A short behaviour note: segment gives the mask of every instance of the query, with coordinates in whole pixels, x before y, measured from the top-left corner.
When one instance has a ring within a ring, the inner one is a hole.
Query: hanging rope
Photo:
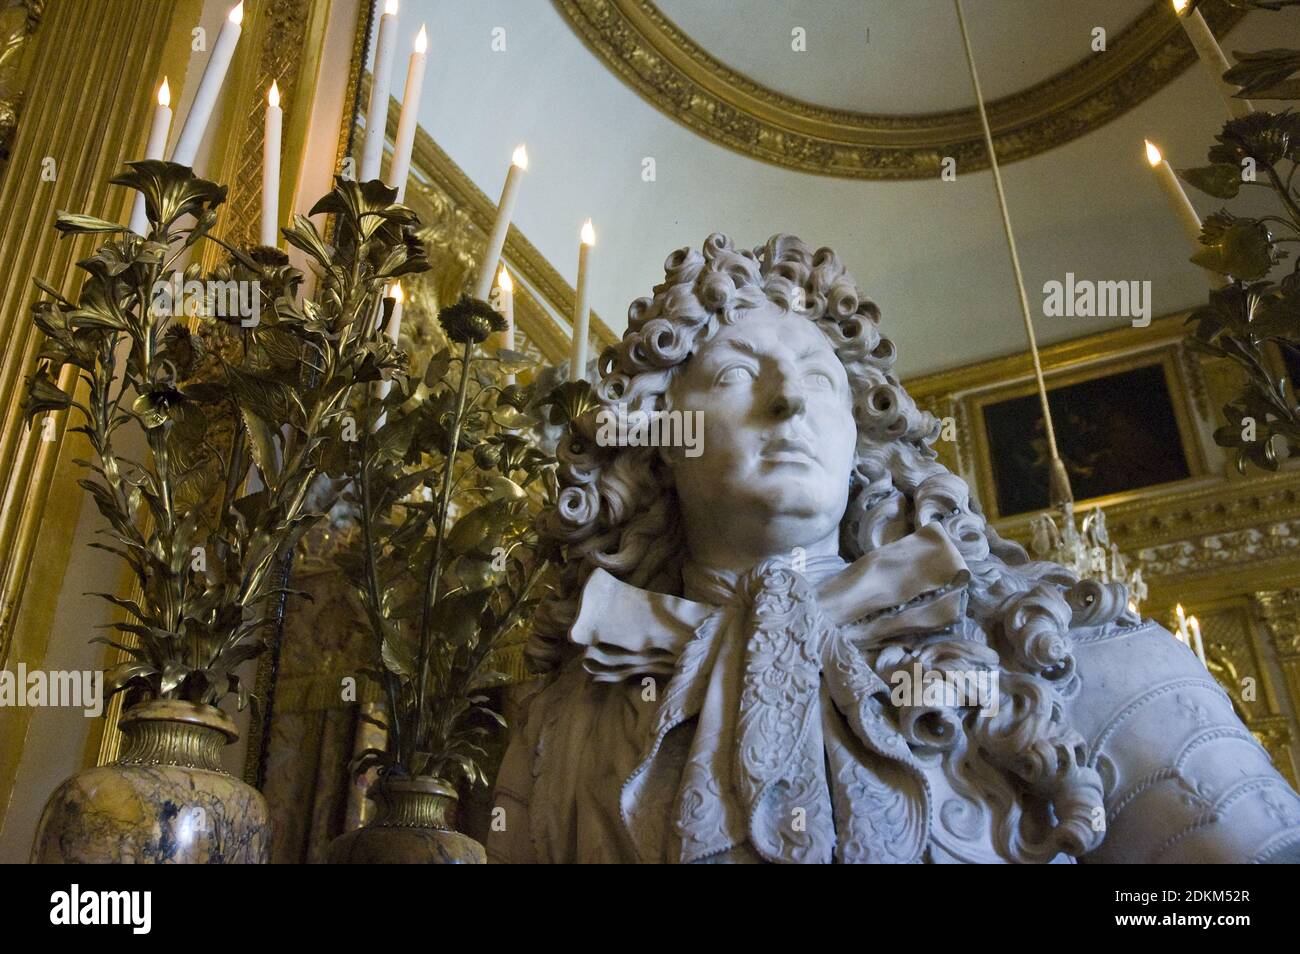
[[[1032,320],[1022,272],[988,117],[969,38],[961,0],[954,0],[966,56],[974,89],[996,191],[1020,300],[1022,316],[1032,358],[1036,382],[1045,423],[1050,455],[1049,486],[1049,500],[1052,506],[1072,503],[1073,497],[1067,472],[1060,458]]]

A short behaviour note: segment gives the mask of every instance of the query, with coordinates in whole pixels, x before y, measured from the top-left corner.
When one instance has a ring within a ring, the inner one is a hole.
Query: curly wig
[[[671,381],[716,330],[772,303],[818,324],[843,364],[852,390],[857,446],[846,514],[841,524],[841,556],[851,560],[931,523],[940,522],[970,567],[968,617],[959,638],[879,651],[870,662],[883,679],[917,660],[934,669],[992,670],[998,674],[999,705],[993,717],[955,706],[896,712],[901,732],[916,750],[935,754],[954,789],[993,809],[994,840],[1006,856],[1044,861],[1063,851],[1079,856],[1101,842],[1102,780],[1088,764],[1085,740],[1064,718],[1062,701],[1078,690],[1069,635],[1070,627],[1102,625],[1125,613],[1124,589],[1079,581],[1059,564],[1031,562],[1022,547],[1003,539],[987,524],[966,483],[940,463],[932,447],[941,424],[915,404],[894,375],[895,346],[880,330],[880,311],[859,289],[834,252],[781,233],[754,250],[736,249],[726,236],[714,233],[699,251],[685,247],[667,257],[664,281],[629,307],[627,333],[601,355],[597,407],[574,421],[558,444],[560,491],[555,507],[542,514],[540,530],[562,553],[560,584],[539,610],[526,655],[537,672],[552,672],[571,657],[564,638],[575,617],[578,596],[589,574],[598,567],[636,586],[679,595],[685,548],[671,470],[654,447],[608,447],[594,440],[598,409],[668,410]]]

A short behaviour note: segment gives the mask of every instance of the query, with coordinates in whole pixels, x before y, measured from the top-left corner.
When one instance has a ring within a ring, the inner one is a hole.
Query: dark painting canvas
[[[1188,461],[1176,420],[1162,365],[1154,364],[1058,388],[1048,388],[1059,451],[1067,468],[1075,498],[1083,500],[1190,477]],[[984,415],[999,514],[1008,516],[1048,507],[1048,447],[1039,398],[1037,393],[984,406]]]

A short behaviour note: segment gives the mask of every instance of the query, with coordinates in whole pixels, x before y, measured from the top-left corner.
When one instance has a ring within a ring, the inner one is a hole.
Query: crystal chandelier
[[[1147,591],[1140,567],[1130,568],[1129,561],[1109,539],[1102,510],[1096,506],[1076,527],[1073,497],[1067,472],[1059,452],[1027,295],[996,153],[964,16],[961,0],[954,0],[997,196],[1020,302],[1022,316],[1045,426],[1049,456],[1049,501],[1056,515],[1049,511],[1037,516],[1032,523],[1033,548],[1036,555],[1061,564],[1074,571],[1080,579],[1123,583],[1128,587],[1130,609],[1136,614]]]
[[[1128,588],[1130,610],[1137,613],[1148,591],[1140,567],[1130,567],[1129,561],[1109,538],[1103,510],[1098,505],[1086,514],[1076,528],[1073,502],[1067,501],[1057,506],[1057,515],[1047,512],[1037,515],[1031,523],[1031,549],[1036,557],[1064,565],[1078,576],[1104,583],[1122,583]]]

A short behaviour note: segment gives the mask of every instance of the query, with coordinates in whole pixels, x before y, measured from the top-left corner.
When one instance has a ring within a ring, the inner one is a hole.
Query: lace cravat
[[[653,777],[653,763],[665,736],[698,704],[698,722],[671,814],[682,862],[703,860],[748,842],[764,859],[803,862],[831,861],[835,843],[832,806],[825,776],[819,698],[822,648],[830,628],[817,607],[815,592],[809,581],[780,561],[768,560],[748,573],[727,594],[715,576],[709,596],[727,600],[702,624],[666,690],[650,755],[624,787],[623,805],[630,829],[643,828],[651,839],[660,837],[654,826],[637,826],[637,805],[644,805],[642,781]],[[822,563],[830,573],[838,567]]]
[[[940,529],[934,526],[845,567],[835,558],[808,561],[808,576],[772,559],[734,580],[687,566],[684,576],[689,599],[637,590],[597,572],[588,582],[571,638],[583,649],[584,667],[594,680],[610,683],[645,674],[667,677],[640,760],[621,786],[618,810],[640,858],[651,861],[704,861],[724,857],[734,848],[777,862],[915,861],[924,848],[930,808],[923,771],[884,709],[888,689],[869,665],[862,649],[906,633],[947,631],[964,617],[964,592],[949,585],[964,580],[965,564]]]

